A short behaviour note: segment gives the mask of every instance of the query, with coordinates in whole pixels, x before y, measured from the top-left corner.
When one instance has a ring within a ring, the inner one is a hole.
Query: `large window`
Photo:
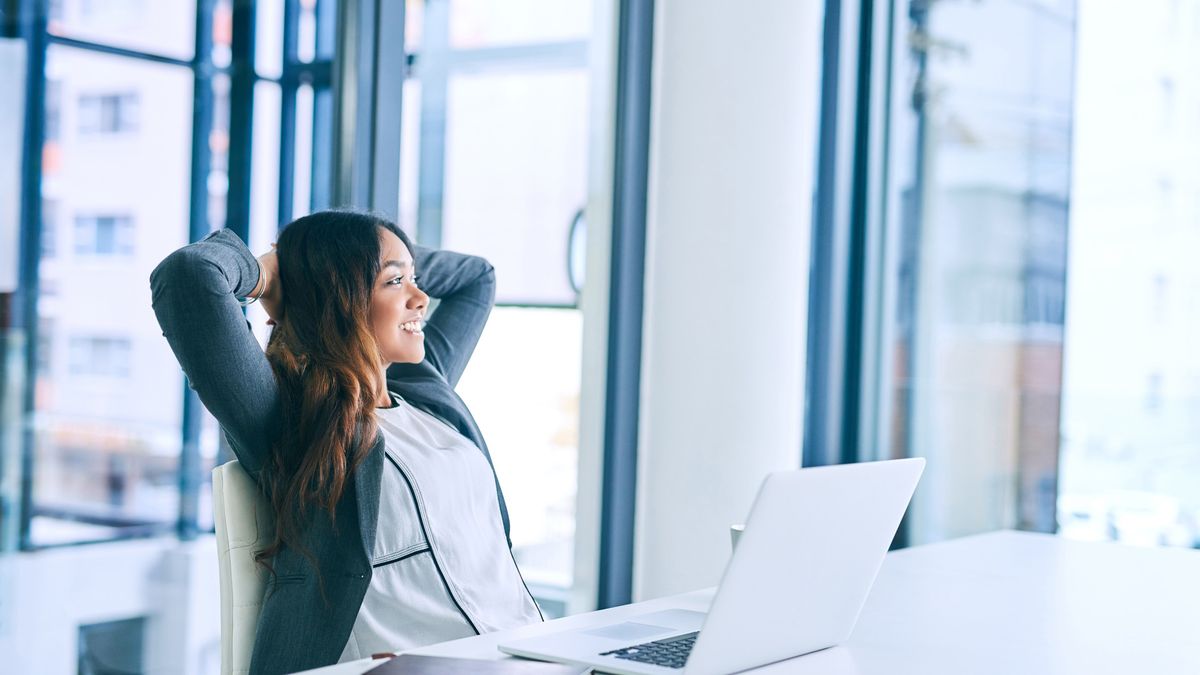
[[[44,250],[38,269],[37,326],[53,326],[61,339],[39,339],[38,345],[51,351],[37,359],[50,365],[34,379],[32,490],[25,545],[38,546],[172,529],[178,517],[179,481],[167,479],[179,471],[184,381],[146,300],[146,281],[153,266],[169,252],[187,242],[193,100],[193,77],[189,67],[129,56],[109,55],[51,42],[46,54],[46,72],[62,94],[45,100],[50,118],[62,118],[58,136],[45,139],[41,184],[43,205],[50,202],[66,226],[42,238],[61,244]],[[174,2],[175,13],[159,17],[165,23],[194,21],[194,7]]]
[[[314,153],[313,123],[328,127],[334,3],[311,0],[274,0],[236,6],[231,0],[173,2],[64,0],[48,4],[42,78],[42,147],[36,162],[24,161],[41,192],[38,265],[21,280],[37,300],[26,307],[25,325],[36,326],[34,357],[21,378],[8,371],[0,408],[21,416],[3,423],[30,433],[7,435],[31,485],[23,495],[6,495],[5,505],[22,504],[16,544],[28,548],[173,532],[186,536],[211,528],[210,468],[227,457],[214,422],[188,388],[152,314],[146,289],[149,272],[168,252],[217,228],[231,226],[256,249],[264,250],[291,211],[325,206],[310,184],[328,182],[328,151]],[[296,172],[303,166],[304,199],[289,199]],[[256,307],[247,317],[265,338],[264,318]],[[308,125],[296,134],[297,102]],[[252,38],[235,45],[235,33],[251,34]],[[197,17],[211,23],[197,32]],[[280,153],[284,143],[300,151]]]
[[[523,0],[500,4],[467,0],[409,1],[407,15],[407,47],[413,54],[414,70],[405,85],[402,117],[401,222],[421,243],[486,256],[497,269],[497,305],[459,388],[487,437],[512,516],[514,554],[544,609],[561,614],[572,581],[579,418],[582,324],[569,254],[573,233],[580,238],[587,193],[588,98],[590,74],[587,59],[593,12],[591,0]]]
[[[930,461],[907,521],[908,542],[918,543],[1009,527],[1148,544],[1200,545],[1200,362],[1191,346],[1200,335],[1194,298],[1200,285],[1191,256],[1200,248],[1200,177],[1190,152],[1200,142],[1200,78],[1193,74],[1200,28],[1200,1],[1160,0],[1132,5],[1091,0],[940,2],[898,0],[893,6],[886,101],[887,134],[872,137],[887,156],[885,178],[867,202],[884,225],[867,245],[866,293],[865,382],[860,457],[925,456]]]

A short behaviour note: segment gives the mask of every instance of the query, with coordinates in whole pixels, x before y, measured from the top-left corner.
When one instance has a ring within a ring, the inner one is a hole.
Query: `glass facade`
[[[146,302],[130,302],[114,313],[111,298],[145,298],[147,277],[158,260],[187,242],[192,80],[189,69],[51,44],[46,55],[46,76],[56,83],[56,96],[46,99],[48,116],[61,121],[56,134],[44,142],[41,186],[43,203],[54,203],[52,219],[43,221],[50,230],[38,269],[37,326],[48,333],[38,336],[40,368],[34,385],[32,510],[28,544],[38,546],[172,529],[178,517],[183,378]],[[194,21],[194,8],[180,7],[178,13],[157,15],[166,26]]]
[[[1200,480],[1200,435],[1190,411],[1199,395],[1196,360],[1185,346],[1196,330],[1189,304],[1197,286],[1187,258],[1195,242],[1197,174],[1184,149],[1197,147],[1197,78],[1189,75],[1200,3],[1164,0],[1131,6],[1084,0],[985,1],[974,3],[896,3],[884,220],[886,247],[877,397],[884,422],[871,442],[875,456],[926,456],[930,463],[907,520],[909,543],[922,543],[1002,528],[1056,532],[1070,537],[1198,546],[1196,486]]]
[[[487,437],[512,516],[514,554],[544,608],[557,615],[572,584],[578,452],[582,319],[569,273],[568,238],[586,203],[590,73],[587,60],[593,7],[590,0],[496,3],[458,0],[451,2],[409,2],[406,26],[415,67],[403,90],[400,194],[402,223],[421,243],[487,257],[497,269],[497,305],[459,387]]]
[[[1200,335],[1200,275],[1192,257],[1200,248],[1200,174],[1193,151],[1200,146],[1200,75],[1192,66],[1200,56],[1200,2],[1163,0],[1125,7],[1094,0],[1079,0],[1072,193],[1067,283],[1058,518],[1061,533],[1076,538],[1200,547],[1200,355],[1194,347]]]

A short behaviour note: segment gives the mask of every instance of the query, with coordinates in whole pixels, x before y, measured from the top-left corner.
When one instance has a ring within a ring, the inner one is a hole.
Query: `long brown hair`
[[[279,386],[282,426],[262,478],[277,521],[273,543],[255,557],[270,569],[270,559],[287,546],[313,560],[300,535],[310,519],[323,511],[332,519],[351,474],[369,452],[378,435],[374,410],[382,383],[380,353],[369,322],[372,291],[381,268],[381,227],[396,234],[411,251],[411,241],[396,225],[380,217],[349,210],[321,211],[295,220],[282,230],[277,245],[283,311],[265,349]]]

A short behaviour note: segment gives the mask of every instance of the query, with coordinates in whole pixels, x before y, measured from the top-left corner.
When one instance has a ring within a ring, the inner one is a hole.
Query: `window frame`
[[[248,241],[252,123],[254,85],[261,80],[280,84],[284,93],[281,126],[279,225],[291,220],[295,129],[295,88],[301,83],[311,84],[315,91],[327,92],[332,84],[331,39],[335,0],[317,0],[317,56],[312,62],[300,62],[295,49],[300,0],[283,0],[285,23],[283,72],[278,78],[266,77],[254,70],[255,4],[252,0],[226,0],[233,15],[232,58],[226,66],[213,63],[213,19],[220,0],[196,0],[195,50],[192,59],[174,58],[155,53],[51,34],[47,25],[57,5],[49,0],[0,0],[0,35],[25,39],[27,58],[25,139],[22,151],[19,283],[13,297],[12,326],[32,336],[38,335],[39,268],[44,225],[42,221],[42,147],[46,137],[45,103],[47,95],[46,56],[49,46],[61,46],[186,69],[193,75],[194,89],[189,187],[188,240],[195,241],[210,233],[208,179],[214,155],[208,144],[214,117],[213,78],[230,77],[230,141],[228,205],[224,224]],[[26,551],[166,535],[189,541],[212,529],[199,527],[200,488],[206,481],[201,469],[200,442],[203,406],[185,381],[181,429],[182,444],[178,472],[180,503],[174,523],[135,523],[101,515],[53,511],[61,517],[121,529],[115,536],[41,545],[31,539],[31,522],[38,509],[33,493],[36,462],[32,430],[25,424],[19,436],[19,493],[0,497],[7,506],[12,496],[17,508],[4,508],[0,524],[0,550]],[[38,339],[27,339],[24,346],[18,419],[25,419],[36,410],[34,391],[39,369]],[[330,175],[329,154],[320,143],[313,142],[314,209],[323,207],[316,186]],[[315,110],[316,128],[329,114],[327,107]],[[217,463],[231,459],[227,447],[218,452]],[[108,136],[103,131],[87,135],[93,138]]]

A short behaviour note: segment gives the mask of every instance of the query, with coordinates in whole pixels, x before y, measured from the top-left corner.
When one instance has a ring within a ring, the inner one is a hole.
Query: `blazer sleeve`
[[[457,384],[480,338],[494,303],[496,282],[494,267],[485,258],[416,246],[413,252],[416,274],[421,288],[431,297],[439,300],[437,307],[428,317],[424,330],[426,358],[421,364],[393,364],[388,370],[387,377],[394,380],[421,376],[432,368],[453,387]]]
[[[161,329],[192,387],[223,428],[242,466],[256,479],[266,462],[279,425],[279,393],[274,374],[263,351],[253,334],[236,298],[248,296],[258,283],[260,271],[256,258],[232,231],[220,230],[167,256],[151,274],[152,305]]]

